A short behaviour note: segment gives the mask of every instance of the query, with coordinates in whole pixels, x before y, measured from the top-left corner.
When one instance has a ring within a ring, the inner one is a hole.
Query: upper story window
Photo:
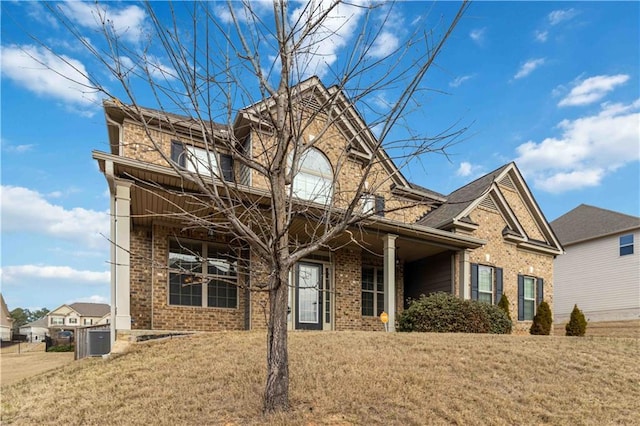
[[[68,321],[70,325],[71,324],[76,324],[78,323],[78,319],[73,317],[70,317]]]
[[[234,182],[233,159],[230,155],[224,154],[217,155],[214,151],[189,145],[185,145],[181,142],[177,141],[172,141],[171,146],[171,158],[174,163],[187,170],[198,174],[202,176],[220,176],[220,170],[224,180],[228,182]]]
[[[51,324],[54,325],[64,325],[64,318],[62,317],[51,317]]]
[[[361,196],[362,212],[365,215],[369,215],[374,214],[378,216],[384,216],[385,205],[385,201],[384,197],[372,194],[366,193]]]
[[[333,172],[330,164],[328,160],[322,152],[315,148],[310,148],[301,155],[295,173],[293,181],[293,194],[299,198],[323,204],[328,204],[332,198],[333,192]]]
[[[624,235],[619,238],[619,250],[620,256],[629,255],[634,254],[634,237],[633,233],[628,235]]]

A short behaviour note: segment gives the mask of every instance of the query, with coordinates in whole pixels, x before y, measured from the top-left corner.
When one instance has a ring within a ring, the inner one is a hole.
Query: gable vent
[[[515,191],[517,189],[516,188],[513,182],[510,177],[510,176],[506,175],[499,183],[499,184]]]
[[[497,208],[493,200],[490,196],[487,196],[481,201],[479,205],[484,208],[492,210],[497,210]]]
[[[301,104],[305,107],[314,112],[322,112],[321,109],[322,105],[319,101],[315,96],[306,96],[301,100]]]

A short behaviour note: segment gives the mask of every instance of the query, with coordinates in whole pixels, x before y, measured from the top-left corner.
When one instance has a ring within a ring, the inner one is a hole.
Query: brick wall
[[[502,235],[502,230],[507,224],[497,210],[478,207],[471,214],[471,219],[480,225],[474,236],[487,240],[487,245],[474,250],[470,254],[470,262],[495,267],[503,267],[503,290],[510,303],[510,314],[514,324],[514,333],[527,333],[531,325],[531,321],[517,321],[518,315],[518,299],[517,278],[520,274],[544,279],[544,298],[553,310],[553,256],[520,249],[515,244],[506,242]]]

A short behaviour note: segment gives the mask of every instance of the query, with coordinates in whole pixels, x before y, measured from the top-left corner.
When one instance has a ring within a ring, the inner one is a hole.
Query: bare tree
[[[422,109],[421,100],[427,91],[424,78],[469,4],[463,0],[449,22],[438,21],[438,30],[424,28],[426,20],[420,25],[399,27],[393,5],[364,1],[345,2],[335,0],[300,3],[293,11],[286,1],[274,1],[268,10],[259,2],[229,2],[221,12],[219,3],[143,4],[151,22],[145,44],[127,42],[126,31],[116,27],[100,4],[94,8],[94,17],[99,23],[100,42],[94,34],[87,34],[70,18],[65,4],[51,3],[49,9],[101,65],[101,71],[86,76],[94,88],[105,94],[128,115],[143,125],[150,145],[179,175],[191,190],[170,188],[153,181],[137,183],[168,198],[177,193],[184,201],[172,214],[184,226],[228,233],[260,259],[269,272],[267,281],[252,283],[251,290],[268,294],[267,373],[264,402],[265,413],[289,408],[288,388],[287,321],[289,272],[298,261],[320,249],[330,247],[336,239],[372,219],[373,209],[363,207],[363,196],[390,183],[379,170],[392,158],[401,167],[426,152],[444,151],[463,131],[448,129],[434,136],[414,135],[407,119],[409,112]],[[332,126],[338,123],[350,123],[344,132],[348,139],[336,152],[331,175],[303,197],[294,182],[302,164],[313,161],[315,149],[330,140]],[[204,153],[177,161],[161,145],[148,110],[139,99],[153,99],[155,114],[177,135],[188,129],[192,137],[204,143]],[[371,152],[358,158],[362,166],[348,188],[339,186],[338,177],[344,175],[354,141],[366,140]],[[237,168],[253,175],[250,188],[243,179],[225,179],[226,168],[218,164],[217,153],[225,153]],[[325,47],[333,42],[344,46],[341,56]],[[388,42],[389,30],[401,41],[395,45]],[[385,206],[387,210],[407,208],[407,204]],[[251,148],[246,145],[247,127],[251,129]],[[174,114],[189,118],[187,124]]]

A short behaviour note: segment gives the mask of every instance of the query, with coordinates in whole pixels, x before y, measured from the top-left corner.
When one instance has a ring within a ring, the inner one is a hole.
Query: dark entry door
[[[314,263],[300,262],[296,266],[295,270],[296,278],[296,308],[295,329],[322,330],[322,283],[323,265]]]

